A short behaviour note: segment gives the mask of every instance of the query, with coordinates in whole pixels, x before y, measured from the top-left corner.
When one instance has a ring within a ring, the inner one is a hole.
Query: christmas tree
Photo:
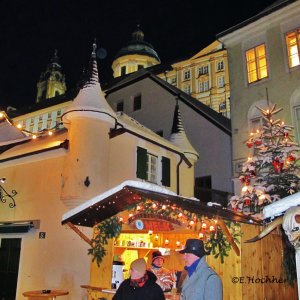
[[[276,104],[266,109],[256,108],[261,112],[262,124],[262,128],[251,133],[248,139],[245,143],[251,152],[246,162],[244,162],[239,179],[243,185],[241,194],[231,197],[229,204],[233,210],[240,211],[252,214],[260,213],[264,206],[296,192],[300,190],[299,178],[300,174],[299,166],[297,163],[299,158],[298,153],[299,149],[299,145],[294,142],[292,134],[293,127],[285,124],[280,119],[276,119],[276,114],[283,109],[276,109]]]

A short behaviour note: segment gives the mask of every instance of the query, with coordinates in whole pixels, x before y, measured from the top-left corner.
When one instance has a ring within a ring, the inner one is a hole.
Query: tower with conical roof
[[[37,103],[46,99],[54,97],[65,93],[66,91],[65,75],[62,73],[62,69],[59,63],[59,60],[56,49],[53,57],[52,57],[50,62],[47,66],[46,71],[42,73],[39,80],[37,84],[37,94],[36,101]]]
[[[114,77],[117,77],[134,72],[142,68],[146,68],[160,63],[160,59],[158,55],[151,44],[145,41],[144,40],[144,34],[142,30],[138,26],[136,30],[132,34],[132,39],[123,47],[120,50],[116,55],[112,64],[113,74]]]
[[[198,153],[191,144],[187,137],[183,124],[181,114],[180,112],[178,103],[176,103],[175,109],[174,113],[173,124],[170,137],[169,139],[172,143],[180,148],[188,159],[191,161],[195,162],[199,159],[199,155]]]
[[[116,116],[114,112],[107,102],[101,89],[98,77],[98,71],[96,57],[96,45],[94,42],[89,67],[85,74],[86,76],[85,80],[81,81],[81,86],[78,94],[62,116],[63,123],[67,127],[68,131],[69,148],[72,149],[66,157],[62,174],[62,187],[61,198],[65,205],[72,207],[80,204],[84,201],[107,190],[108,186],[109,158],[110,148],[109,131],[116,126]],[[96,158],[92,162],[90,158]]]

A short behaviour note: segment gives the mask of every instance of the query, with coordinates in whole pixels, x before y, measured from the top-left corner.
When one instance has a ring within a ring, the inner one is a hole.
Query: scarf
[[[137,279],[130,279],[130,286],[133,286],[135,288],[141,288],[145,284],[149,277],[147,273],[142,277]]]
[[[200,260],[200,259],[201,258],[197,259],[194,263],[189,266],[184,267],[184,269],[188,271],[188,274],[190,278],[191,276],[194,272],[195,271]]]

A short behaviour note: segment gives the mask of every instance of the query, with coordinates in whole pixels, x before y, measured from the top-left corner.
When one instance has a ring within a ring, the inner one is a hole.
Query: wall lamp
[[[17,194],[17,192],[16,190],[12,190],[10,194],[9,194],[1,184],[5,183],[6,179],[7,178],[4,177],[0,178],[0,198],[2,203],[4,203],[8,202],[10,208],[14,208],[16,205],[14,198]]]

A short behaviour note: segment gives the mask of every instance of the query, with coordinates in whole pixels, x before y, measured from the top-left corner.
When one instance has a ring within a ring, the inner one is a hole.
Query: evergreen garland
[[[93,257],[92,262],[96,261],[96,262],[98,266],[102,263],[103,258],[106,254],[105,245],[109,244],[108,243],[108,239],[114,238],[118,237],[121,231],[122,227],[122,223],[120,222],[116,216],[110,218],[105,220],[97,225],[95,228],[95,235],[93,239],[91,240],[92,242],[92,248],[88,249],[88,255],[92,255]]]
[[[171,204],[161,204],[148,199],[146,199],[137,204],[129,206],[125,209],[136,214],[151,215],[159,215],[170,221],[174,221],[178,224],[186,224],[189,229],[197,230],[197,223],[202,222],[208,222],[211,220],[203,216],[197,215],[192,212],[185,210],[183,210],[175,205]],[[118,217],[114,216],[98,224],[95,228],[95,235],[92,241],[92,248],[88,249],[88,254],[93,256],[92,262],[96,260],[98,267],[106,254],[105,246],[110,238],[117,238],[122,230],[122,223]],[[224,262],[224,258],[228,256],[232,247],[220,227],[216,223],[215,231],[207,234],[204,240],[206,250],[210,252],[216,258],[220,258],[222,264]],[[234,222],[226,221],[225,223],[235,242],[240,244],[241,231],[240,230],[240,224]]]

